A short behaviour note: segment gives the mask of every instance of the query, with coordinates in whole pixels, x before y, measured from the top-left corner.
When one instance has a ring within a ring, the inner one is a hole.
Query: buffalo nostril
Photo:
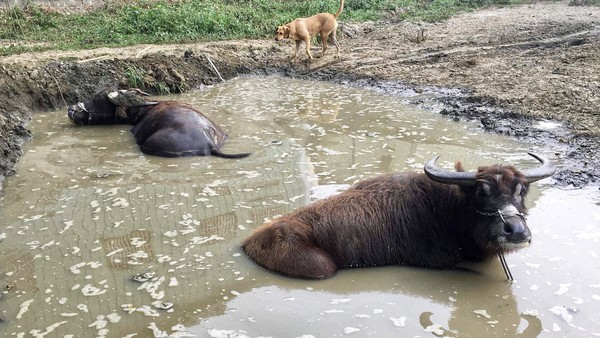
[[[531,240],[531,235],[526,225],[519,219],[512,219],[504,223],[503,229],[504,235],[509,242],[525,242]]]

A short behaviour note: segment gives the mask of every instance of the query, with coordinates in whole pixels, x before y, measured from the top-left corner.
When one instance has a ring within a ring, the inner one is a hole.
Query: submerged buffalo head
[[[143,96],[148,96],[148,94],[138,89],[119,90],[115,88],[107,88],[95,94],[90,100],[72,105],[67,108],[67,114],[73,123],[80,125],[95,125],[106,124],[129,123],[135,122],[136,117],[130,115],[129,108],[136,107],[152,106],[157,104],[157,102],[144,101]]]
[[[144,99],[147,94],[137,89],[119,90],[113,87],[102,90],[96,94],[88,101],[69,106],[67,114],[73,123],[79,125],[130,124],[134,126],[131,130],[142,152],[152,155],[167,157],[196,156],[206,156],[211,155],[226,158],[235,158],[248,157],[250,153],[227,154],[219,151],[228,135],[220,127],[199,111],[188,104],[174,101],[166,101],[152,102]]]
[[[473,211],[477,218],[474,223],[474,228],[469,230],[474,233],[474,237],[479,247],[484,248],[489,255],[507,253],[528,246],[531,241],[531,233],[527,225],[525,217],[527,210],[524,204],[524,200],[530,183],[552,175],[555,170],[554,165],[545,157],[530,153],[535,158],[542,164],[538,167],[519,171],[512,166],[493,165],[479,168],[477,172],[464,172],[462,166],[459,161],[456,166],[457,172],[446,171],[438,167],[435,163],[438,157],[433,158],[425,166],[425,172],[430,179],[442,183],[459,185],[463,191],[469,210],[464,210],[465,215]]]

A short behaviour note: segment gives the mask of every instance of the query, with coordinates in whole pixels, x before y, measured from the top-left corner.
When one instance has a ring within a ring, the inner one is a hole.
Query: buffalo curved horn
[[[527,153],[531,156],[538,160],[542,165],[535,168],[520,170],[528,182],[534,182],[550,176],[554,174],[556,168],[554,164],[547,158],[543,156],[532,153]]]
[[[109,100],[114,104],[121,107],[127,108],[132,107],[136,107],[153,106],[159,103],[157,102],[147,101],[140,96],[144,95],[148,95],[148,94],[138,89],[131,89],[129,90],[116,90],[108,93],[107,96]]]
[[[436,165],[436,162],[439,157],[438,155],[427,162],[424,167],[425,174],[431,179],[438,182],[446,184],[453,184],[465,186],[474,185],[476,182],[476,174],[473,172],[455,172],[446,170],[441,168]]]
[[[426,175],[431,179],[438,182],[448,184],[453,184],[465,186],[476,184],[476,173],[472,172],[453,172],[437,167],[436,162],[439,157],[438,155],[425,164],[424,170]],[[538,160],[541,164],[541,166],[534,168],[521,170],[521,172],[529,183],[534,182],[550,176],[555,172],[555,166],[549,159],[543,156],[532,153],[527,153],[531,156]]]

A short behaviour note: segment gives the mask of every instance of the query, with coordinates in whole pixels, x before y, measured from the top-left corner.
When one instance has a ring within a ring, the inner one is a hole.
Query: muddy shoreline
[[[345,78],[342,76],[328,81],[345,84],[350,84],[394,95],[405,97],[405,102],[416,105],[424,109],[439,113],[458,123],[462,121],[476,122],[485,131],[515,138],[524,143],[542,147],[548,150],[547,155],[558,164],[558,169],[553,177],[555,186],[564,187],[582,187],[587,185],[600,183],[600,138],[586,133],[577,133],[566,123],[557,122],[556,120],[533,116],[527,116],[517,111],[501,107],[495,103],[494,98],[478,96],[471,91],[463,89],[423,86],[413,86],[398,82],[383,81],[372,79]],[[425,99],[421,98],[411,98],[413,93],[418,94],[427,93],[429,97]]]
[[[293,47],[290,42],[279,44],[266,39],[175,45],[149,45],[112,49],[105,48],[74,52],[53,51],[0,57],[0,180],[14,172],[14,166],[22,153],[22,145],[32,136],[27,127],[35,112],[53,110],[85,99],[104,86],[118,84],[129,86],[132,68],[147,85],[156,89],[168,87],[172,93],[240,76],[277,75],[347,84],[405,97],[407,102],[443,114],[456,121],[476,121],[488,132],[505,134],[533,145],[546,145],[560,165],[554,178],[560,186],[580,186],[599,183],[600,174],[600,29],[600,7],[569,6],[566,2],[544,3],[492,9],[463,14],[446,22],[435,24],[396,22],[393,16],[386,22],[355,24],[342,22],[340,30],[342,54],[340,59],[334,59],[333,53],[309,62],[302,58],[294,63],[289,60]],[[425,41],[416,38],[421,29],[425,29]]]

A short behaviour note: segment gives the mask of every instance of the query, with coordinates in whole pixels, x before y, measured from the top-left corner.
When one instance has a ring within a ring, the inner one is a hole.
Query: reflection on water
[[[240,241],[266,220],[297,208],[360,179],[388,171],[421,170],[423,163],[436,154],[442,155],[440,162],[448,168],[459,158],[470,170],[479,165],[501,162],[525,167],[538,165],[525,153],[532,150],[552,155],[551,149],[537,149],[494,135],[480,133],[473,128],[400,103],[400,99],[338,85],[273,78],[241,78],[207,89],[172,98],[192,103],[224,127],[230,135],[223,152],[253,152],[250,158],[235,160],[207,157],[170,159],[142,155],[126,126],[74,127],[62,111],[35,115],[31,126],[34,136],[18,166],[18,174],[6,180],[0,206],[0,335],[5,336],[139,337],[154,336],[273,337],[387,336],[514,337],[599,335],[600,288],[598,254],[600,211],[597,189],[562,191],[537,183],[530,194],[530,223],[534,237],[533,246],[507,257],[517,282],[508,284],[498,261],[467,265],[457,270],[432,270],[392,267],[346,270],[325,281],[295,280],[272,274],[254,265],[240,252]]]

